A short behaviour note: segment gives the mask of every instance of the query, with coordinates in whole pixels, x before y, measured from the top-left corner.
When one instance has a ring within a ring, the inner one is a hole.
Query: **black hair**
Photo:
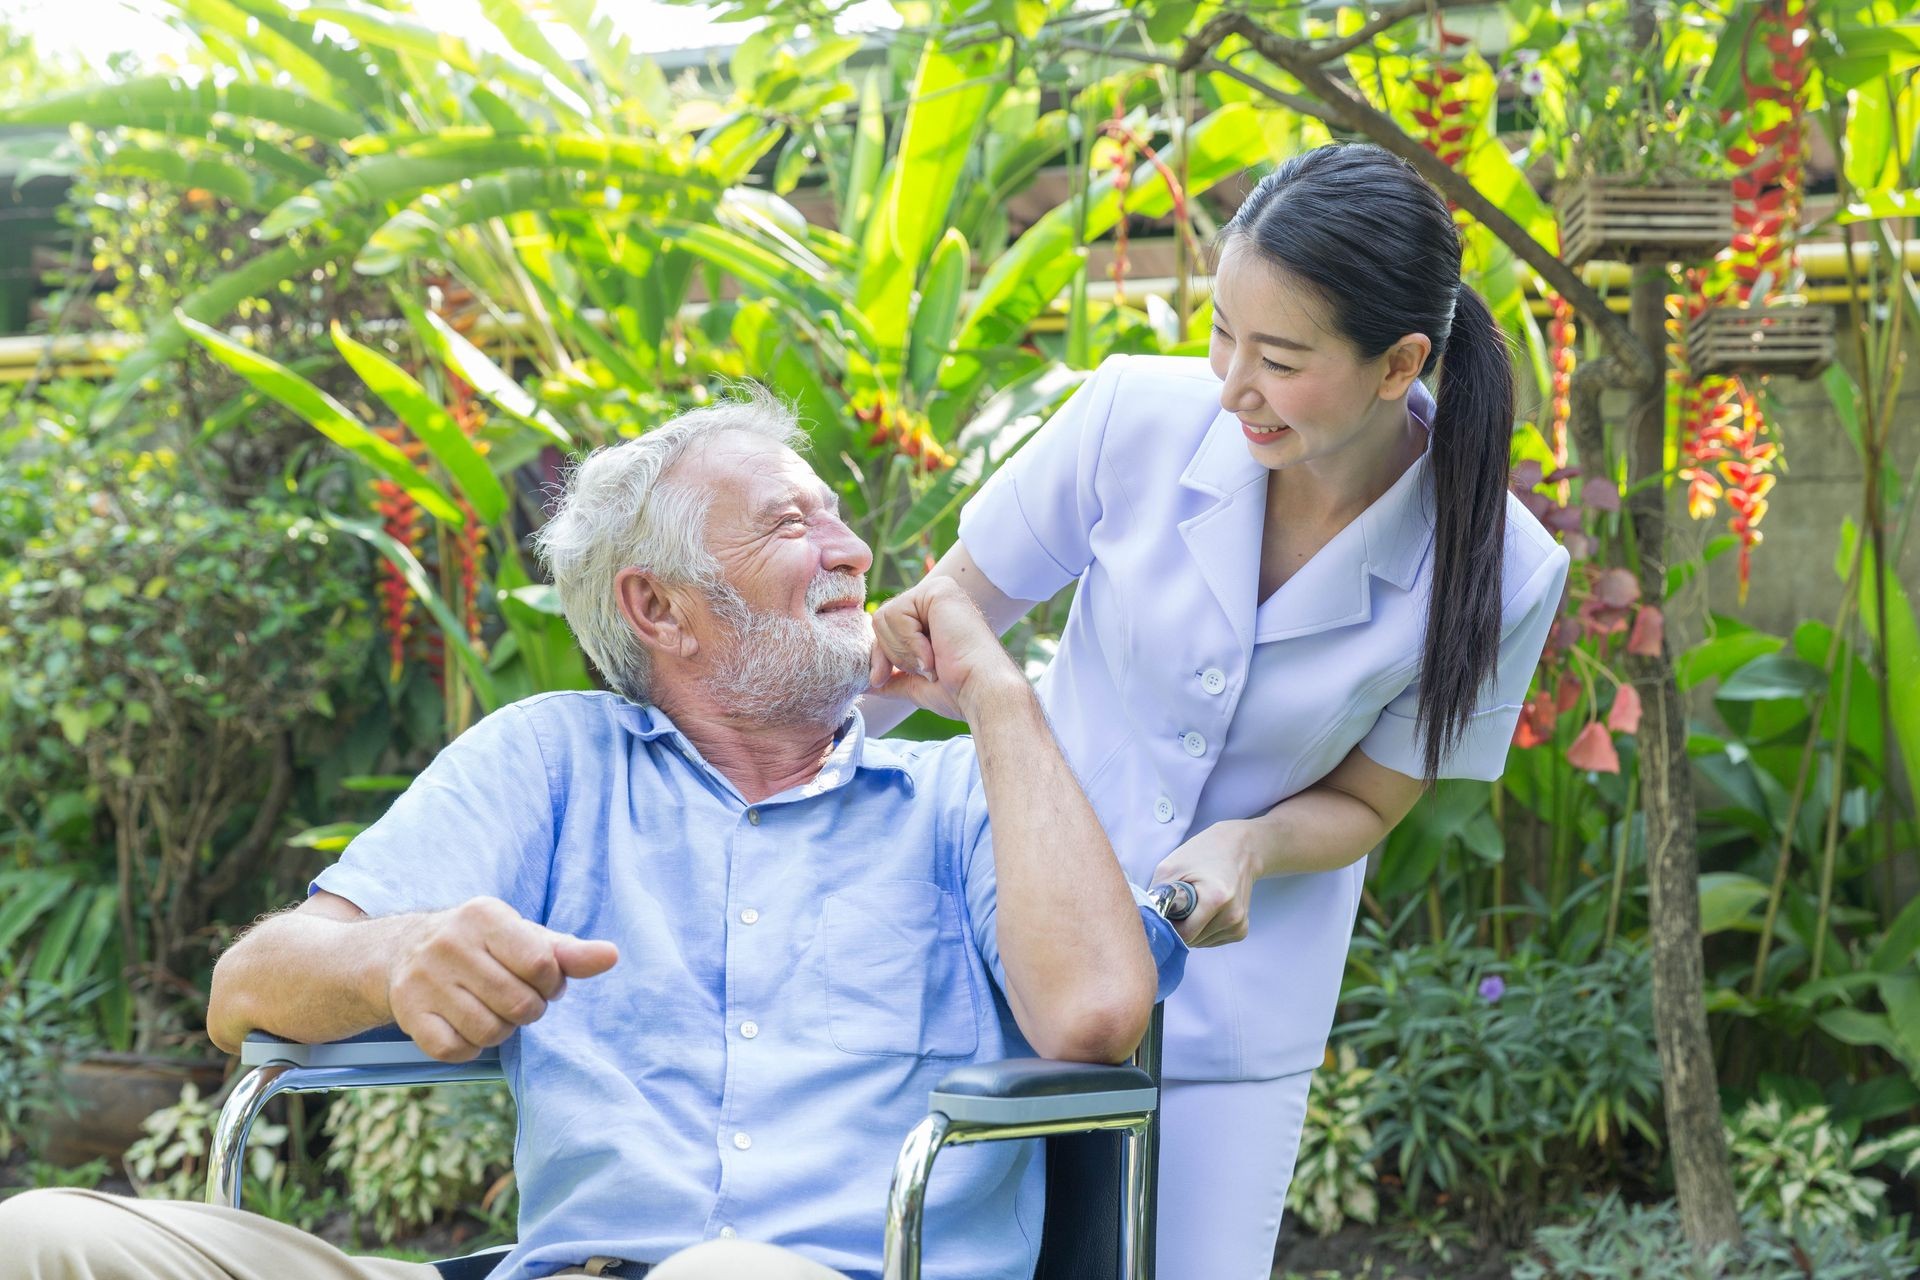
[[[1371,361],[1411,333],[1424,333],[1433,344],[1420,376],[1439,371],[1429,451],[1435,526],[1431,587],[1419,680],[1418,714],[1426,780],[1433,780],[1447,751],[1457,744],[1498,659],[1514,380],[1510,347],[1484,299],[1461,281],[1461,238],[1452,212],[1439,194],[1408,164],[1378,146],[1334,143],[1292,157],[1259,182],[1221,233],[1221,243],[1241,237],[1268,261],[1319,292],[1331,311],[1333,327]]]

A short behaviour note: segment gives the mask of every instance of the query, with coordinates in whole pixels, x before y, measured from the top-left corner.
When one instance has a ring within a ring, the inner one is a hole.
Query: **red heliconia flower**
[[[1584,726],[1567,751],[1566,759],[1578,769],[1615,774],[1620,773],[1620,761],[1608,729],[1598,720]]]
[[[1416,93],[1416,104],[1407,112],[1418,127],[1413,132],[1421,145],[1451,167],[1458,167],[1468,154],[1468,142],[1486,112],[1486,104],[1472,100],[1462,89],[1468,78],[1466,70],[1438,57],[1429,57],[1410,82]],[[1469,44],[1468,38],[1448,31],[1438,11],[1434,16],[1435,41],[1443,52]]]

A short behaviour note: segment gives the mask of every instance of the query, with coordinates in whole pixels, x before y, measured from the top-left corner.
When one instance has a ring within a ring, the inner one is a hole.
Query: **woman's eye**
[[[1292,367],[1283,365],[1269,359],[1263,357],[1262,362],[1265,367],[1271,371],[1278,373],[1282,373],[1293,372]]]

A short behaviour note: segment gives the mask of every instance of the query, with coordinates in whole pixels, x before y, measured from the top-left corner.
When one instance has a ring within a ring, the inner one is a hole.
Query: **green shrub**
[[[1755,1210],[1787,1227],[1851,1227],[1879,1215],[1887,1185],[1863,1172],[1881,1161],[1906,1156],[1909,1169],[1920,1141],[1920,1129],[1909,1129],[1881,1141],[1857,1145],[1849,1129],[1833,1122],[1825,1105],[1791,1111],[1778,1096],[1752,1100],[1728,1121],[1728,1138],[1740,1208]]]
[[[41,1127],[37,1123],[58,1107],[71,1107],[71,1101],[60,1092],[61,1069],[96,1046],[85,1020],[85,1010],[98,988],[75,991],[66,985],[29,980],[0,987],[0,1160],[22,1145],[35,1154],[27,1138]]]
[[[200,1200],[205,1192],[211,1158],[211,1148],[220,1108],[212,1098],[202,1099],[196,1085],[187,1083],[176,1103],[153,1113],[142,1123],[143,1135],[126,1152],[123,1164],[139,1195],[147,1198]],[[262,1183],[278,1181],[285,1176],[275,1149],[286,1139],[286,1128],[256,1120],[249,1131],[245,1175]]]
[[[511,1096],[504,1087],[464,1087],[357,1090],[332,1099],[325,1127],[333,1142],[325,1167],[344,1176],[346,1204],[358,1218],[371,1220],[378,1238],[389,1243],[403,1230],[425,1225],[450,1212],[478,1205],[510,1172],[516,1130]]]
[[[1617,1175],[1627,1134],[1658,1143],[1650,1116],[1659,1094],[1659,1063],[1652,1035],[1651,976],[1644,949],[1624,942],[1586,962],[1569,961],[1526,947],[1503,961],[1492,949],[1472,944],[1469,927],[1436,943],[1400,947],[1371,923],[1356,936],[1337,1040],[1375,1070],[1358,1117],[1374,1130],[1377,1157],[1390,1159],[1412,1200],[1429,1190],[1448,1193],[1477,1215],[1481,1229],[1517,1243],[1538,1207],[1598,1176]]]
[[[1372,1157],[1375,1138],[1364,1117],[1372,1071],[1360,1065],[1352,1046],[1342,1046],[1314,1077],[1288,1199],[1287,1212],[1318,1235],[1337,1231],[1348,1219],[1374,1224],[1378,1216],[1377,1176]]]
[[[1744,1239],[1737,1245],[1720,1245],[1701,1258],[1686,1240],[1676,1204],[1628,1205],[1609,1193],[1582,1222],[1538,1228],[1525,1254],[1514,1262],[1511,1280],[1904,1280],[1914,1274],[1916,1251],[1902,1231],[1868,1239],[1841,1225],[1784,1227],[1753,1211],[1743,1218]]]

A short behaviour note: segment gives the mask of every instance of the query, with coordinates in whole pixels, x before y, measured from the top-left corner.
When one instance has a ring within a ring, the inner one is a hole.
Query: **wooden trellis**
[[[1660,256],[1674,262],[1709,257],[1727,245],[1733,234],[1733,196],[1730,182],[1644,184],[1599,175],[1569,185],[1561,205],[1562,259],[1575,266],[1594,259],[1631,261],[1640,256]]]
[[[1835,319],[1831,307],[1783,303],[1755,306],[1712,306],[1690,321],[1687,332],[1688,361],[1695,376],[1783,375],[1805,378],[1814,377],[1832,363],[1836,352]]]

